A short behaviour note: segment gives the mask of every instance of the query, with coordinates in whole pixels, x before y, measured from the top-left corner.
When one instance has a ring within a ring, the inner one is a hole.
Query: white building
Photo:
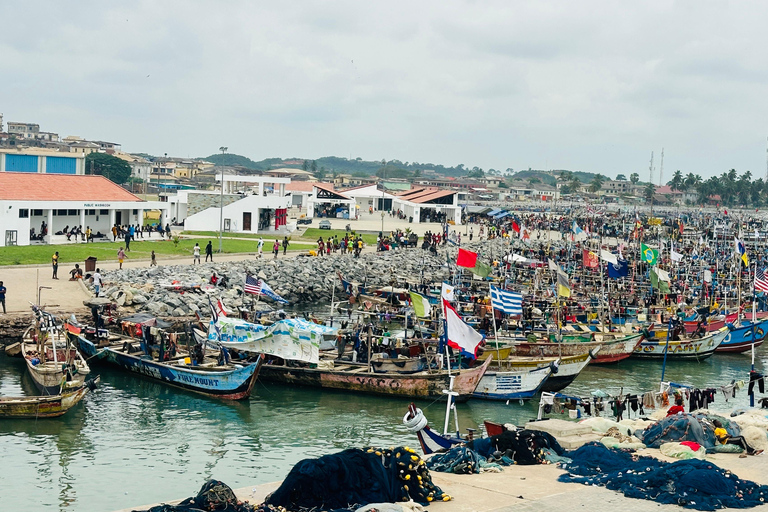
[[[0,172],[0,246],[19,245],[30,245],[33,236],[40,235],[43,222],[47,227],[47,234],[40,243],[62,243],[66,241],[65,235],[55,235],[66,227],[80,226],[83,231],[89,226],[94,233],[109,234],[113,225],[142,224],[145,210],[161,210],[161,222],[167,222],[167,204],[155,201],[144,201],[101,175],[72,175],[13,172]]]
[[[415,188],[397,195],[393,201],[393,209],[402,211],[406,217],[415,223],[440,221],[442,216],[445,215],[445,220],[459,226],[462,222],[461,217],[462,209],[458,204],[458,192],[454,190],[443,190],[431,188]]]

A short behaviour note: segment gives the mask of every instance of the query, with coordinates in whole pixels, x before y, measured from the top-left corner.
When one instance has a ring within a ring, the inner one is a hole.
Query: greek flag
[[[502,290],[493,286],[490,286],[491,296],[491,300],[493,308],[508,314],[516,315],[520,315],[523,313],[522,308],[522,302],[523,298],[522,294]]]

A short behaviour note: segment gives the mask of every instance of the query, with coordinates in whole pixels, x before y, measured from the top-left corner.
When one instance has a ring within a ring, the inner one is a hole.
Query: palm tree
[[[635,185],[639,182],[639,174],[635,172],[630,175],[630,182]]]
[[[679,191],[683,190],[684,180],[682,172],[678,169],[673,175],[672,180],[668,184],[672,190],[676,190]]]
[[[688,189],[695,188],[701,181],[701,177],[692,173],[688,173],[685,178],[683,186],[685,190],[690,190]]]
[[[581,186],[581,182],[579,178],[578,177],[574,175],[568,184],[569,189],[574,193],[579,191]]]
[[[654,184],[653,183],[649,183],[644,187],[643,191],[643,195],[647,201],[651,201],[654,197],[656,188]]]
[[[590,182],[589,190],[594,193],[597,193],[601,189],[605,179],[601,174],[597,174],[593,179],[591,183]]]

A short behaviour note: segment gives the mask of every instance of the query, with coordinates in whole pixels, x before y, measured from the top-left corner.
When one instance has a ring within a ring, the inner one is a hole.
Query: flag
[[[578,234],[583,233],[583,231],[578,225],[576,221],[577,220],[574,220],[572,229],[574,234]]]
[[[216,305],[216,311],[219,316],[228,316],[230,312],[226,309],[221,300],[222,299],[218,299]]]
[[[485,337],[477,332],[463,321],[451,304],[444,300],[443,305],[445,310],[446,330],[446,339],[449,346],[453,348],[461,350],[462,354],[472,358],[476,358],[476,352],[478,347]]]
[[[624,260],[617,260],[616,264],[612,263],[608,263],[607,267],[608,269],[608,277],[611,278],[616,279],[628,276],[628,261]]]
[[[739,239],[735,237],[735,253],[738,258],[741,259],[745,266],[749,266],[749,260],[746,252],[746,248],[743,242]]]
[[[427,298],[415,292],[411,291],[410,295],[414,311],[417,317],[429,317],[431,314],[431,305]]]
[[[245,285],[243,291],[246,293],[255,294],[259,294],[258,281],[251,275],[246,275]]]
[[[246,283],[244,288],[244,292],[267,297],[279,303],[287,304],[289,302],[275,293],[267,283],[260,279],[256,280],[252,275],[246,275]]]
[[[610,252],[605,250],[601,250],[600,252],[600,256],[603,260],[612,264],[616,264],[618,263],[618,259],[616,255]]]
[[[471,270],[474,274],[484,278],[488,277],[492,271],[492,267],[482,262],[478,259],[475,265]]]
[[[458,253],[456,264],[458,266],[469,268],[475,267],[478,258],[478,254],[461,248],[459,248]]]
[[[647,246],[643,243],[641,243],[641,260],[647,263],[652,266],[656,265],[658,258],[658,251]]]
[[[663,293],[670,293],[670,288],[666,281],[662,279],[657,272],[662,271],[657,267],[653,267],[650,272],[650,279],[652,286],[659,289]]]
[[[583,249],[583,266],[587,268],[597,268],[599,265],[598,257],[596,253]]]
[[[761,268],[757,268],[755,273],[754,286],[756,291],[768,291],[768,279],[765,274],[764,270]]]
[[[561,272],[562,270],[557,263],[556,263],[550,258],[548,258],[548,267],[549,269],[557,272]]]
[[[455,299],[455,288],[447,283],[443,282],[441,290],[441,295],[442,299],[453,302]]]
[[[522,315],[522,302],[523,298],[522,294],[511,292],[490,286],[491,299],[492,305],[494,309],[512,315]]]
[[[704,282],[711,283],[712,283],[712,274],[711,270],[707,270],[704,270],[704,274],[703,278]]]
[[[567,297],[571,297],[570,284],[568,278],[566,274],[562,272],[557,272],[557,292],[558,296]]]
[[[521,230],[520,225],[516,223],[513,219],[512,224],[512,229],[519,234]]]
[[[670,257],[673,262],[678,262],[682,261],[683,257],[683,254],[676,252],[674,248],[674,243],[672,243],[670,253]]]

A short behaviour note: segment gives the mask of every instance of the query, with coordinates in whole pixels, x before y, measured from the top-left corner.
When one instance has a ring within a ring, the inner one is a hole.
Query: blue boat
[[[239,400],[249,398],[263,362],[263,356],[259,355],[256,362],[246,365],[209,363],[195,366],[190,363],[190,358],[183,357],[167,361],[154,361],[150,355],[144,354],[138,340],[130,338],[122,338],[119,343],[113,343],[105,347],[98,347],[90,340],[80,333],[68,332],[70,338],[87,358],[94,357],[139,375],[190,391],[216,398],[231,400]]]
[[[758,321],[754,325],[750,322],[741,322],[739,326],[729,323],[727,325],[729,332],[723,341],[716,350],[717,353],[742,353],[751,350],[752,344],[758,348],[763,342],[768,331],[768,318],[767,320]]]

